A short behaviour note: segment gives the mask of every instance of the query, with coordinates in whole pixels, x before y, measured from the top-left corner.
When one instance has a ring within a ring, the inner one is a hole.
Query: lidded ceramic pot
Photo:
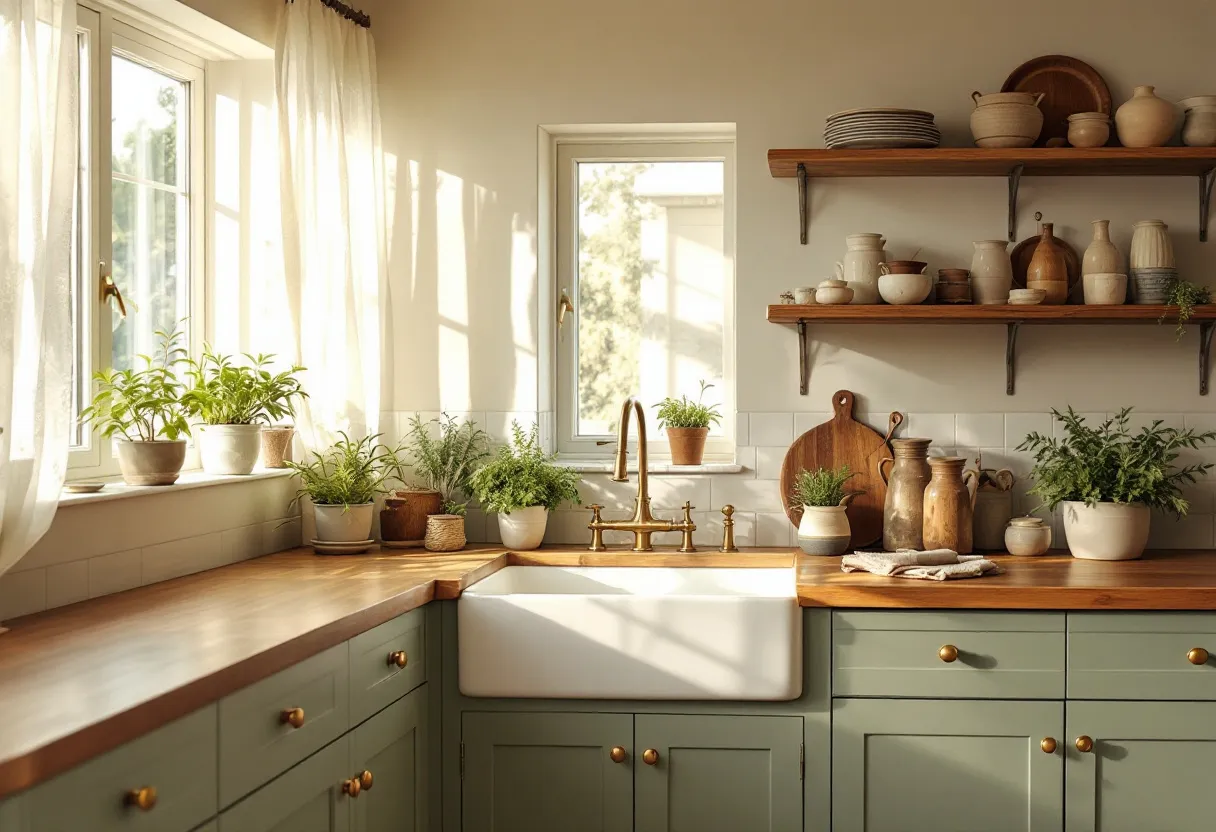
[[[973,242],[974,250],[970,273],[972,298],[974,303],[982,305],[997,305],[1007,303],[1013,278],[1012,264],[1007,249],[1007,242],[1003,240],[985,240]]]
[[[905,548],[922,549],[923,543],[924,491],[931,477],[928,459],[928,448],[932,440],[925,438],[891,439],[893,457],[881,460],[879,469],[887,488],[883,512],[883,548],[889,551]]]
[[[1146,220],[1133,223],[1134,230],[1129,253],[1129,267],[1134,272],[1141,269],[1154,269],[1175,268],[1176,264],[1174,252],[1166,223],[1160,220]]]
[[[1012,555],[1023,556],[1037,556],[1045,554],[1050,548],[1053,530],[1038,517],[1027,516],[1011,519],[1006,529],[1004,537],[1006,550]]]
[[[846,236],[847,249],[843,262],[837,264],[838,277],[846,281],[848,288],[853,290],[852,304],[874,304],[878,302],[878,279],[880,275],[880,264],[886,262],[885,241],[880,233],[856,233]]]
[[[1216,96],[1197,96],[1182,100],[1180,104],[1184,110],[1184,122],[1181,136],[1184,145],[1194,147],[1216,147]]]
[[[930,482],[926,486],[923,503],[923,548],[928,549],[950,549],[960,554],[970,554],[973,549],[973,514],[978,484],[978,476],[974,470],[964,470],[966,459],[959,457],[935,457],[928,460],[931,472]]]
[[[1032,146],[1038,138],[1042,129],[1044,117],[1039,105],[1045,93],[1012,92],[984,95],[976,91],[971,94],[976,106],[970,117],[970,124],[976,146],[988,148],[1012,148]]]
[[[1174,104],[1155,95],[1154,88],[1151,84],[1134,87],[1133,97],[1118,108],[1115,115],[1116,130],[1120,141],[1125,147],[1139,148],[1164,146],[1169,143],[1177,128],[1178,114]]]
[[[1062,248],[1055,239],[1053,233],[1053,223],[1043,223],[1041,237],[1035,249],[1027,271],[1027,288],[1044,290],[1046,294],[1042,303],[1057,305],[1067,303],[1069,291],[1067,265]]]
[[[1109,234],[1109,220],[1095,220],[1091,223],[1093,227],[1093,237],[1091,242],[1084,252],[1081,275],[1123,273],[1122,256],[1117,247],[1111,242]]]
[[[1068,125],[1067,136],[1069,144],[1078,148],[1089,148],[1105,146],[1110,136],[1110,119],[1106,114],[1097,112],[1074,113],[1068,117]]]

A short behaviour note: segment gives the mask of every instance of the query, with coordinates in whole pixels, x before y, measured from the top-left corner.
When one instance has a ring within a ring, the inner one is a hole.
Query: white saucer
[[[351,542],[330,542],[313,539],[310,543],[318,555],[346,555],[361,554],[369,550],[375,543],[373,539]]]

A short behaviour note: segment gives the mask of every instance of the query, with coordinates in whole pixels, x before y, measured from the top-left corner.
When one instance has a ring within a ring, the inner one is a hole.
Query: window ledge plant
[[[796,478],[790,494],[793,504],[802,506],[802,514],[798,530],[798,544],[807,554],[824,555],[841,555],[847,550],[852,534],[846,511],[848,504],[862,492],[846,490],[845,485],[854,475],[846,464],[837,469],[800,470]]]
[[[402,477],[403,469],[399,449],[390,448],[378,442],[380,435],[354,440],[342,432],[341,439],[322,452],[313,451],[307,461],[286,463],[300,478],[301,486],[292,502],[295,506],[306,496],[314,506],[318,541],[334,543],[370,542],[375,497],[388,491],[387,484]]]
[[[470,483],[473,493],[486,511],[496,512],[503,544],[510,548],[520,550],[535,549],[540,545],[546,528],[548,513],[564,503],[582,503],[577,488],[580,478],[577,472],[554,464],[554,456],[546,454],[540,444],[537,425],[527,435],[517,422],[512,422],[512,443],[501,448],[494,457],[474,474]]]
[[[711,424],[720,424],[719,404],[707,405],[703,403],[705,392],[714,386],[701,380],[699,398],[694,401],[683,395],[678,399],[669,396],[656,405],[660,429],[664,429],[667,434],[673,465],[698,465],[702,462],[705,444]]]
[[[458,422],[455,417],[445,414],[425,422],[417,412],[411,419],[405,443],[412,459],[413,478],[427,491],[418,490],[399,492],[397,496],[414,503],[403,526],[408,540],[420,532],[427,548],[436,551],[448,551],[461,548],[464,544],[464,523],[471,478],[476,467],[488,457],[487,434],[472,421]]]

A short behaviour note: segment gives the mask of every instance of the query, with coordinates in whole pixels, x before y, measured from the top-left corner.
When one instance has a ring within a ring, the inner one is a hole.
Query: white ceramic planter
[[[257,462],[261,448],[261,425],[201,425],[194,429],[199,441],[200,456],[203,469],[206,473],[221,475],[250,475]]]
[[[1099,503],[1091,507],[1081,502],[1066,502],[1062,504],[1066,542],[1074,558],[1095,560],[1127,560],[1139,558],[1147,546],[1150,524],[1150,510],[1141,504]]]
[[[501,539],[504,546],[513,550],[533,550],[540,546],[546,529],[548,510],[542,506],[517,509],[509,513],[498,513],[498,521]]]
[[[185,460],[186,440],[122,441],[117,442],[117,453],[120,469],[124,480],[127,484],[152,486],[171,485],[177,481]]]
[[[316,529],[316,539],[323,542],[342,543],[362,542],[371,538],[374,509],[374,503],[354,505],[347,507],[340,505],[314,505]]]
[[[848,548],[851,535],[851,530],[846,511],[846,506],[804,506],[797,534],[798,544],[805,553],[813,555],[842,555]]]

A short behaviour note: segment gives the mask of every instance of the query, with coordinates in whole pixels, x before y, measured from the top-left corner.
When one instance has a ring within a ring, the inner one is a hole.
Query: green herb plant
[[[848,480],[852,478],[853,473],[846,464],[837,469],[827,469],[820,467],[814,471],[803,469],[799,471],[791,491],[791,496],[796,505],[821,507],[838,506],[849,495],[855,495],[862,492],[846,491],[844,487]]]
[[[262,422],[269,424],[295,413],[293,401],[306,396],[296,375],[305,369],[299,365],[275,374],[267,369],[274,361],[274,355],[259,354],[255,355],[245,354],[248,365],[234,363],[232,357],[215,354],[207,344],[201,360],[188,359],[186,375],[193,384],[182,396],[182,402],[192,416],[196,416],[208,425],[250,425]]]
[[[509,513],[515,510],[530,507],[543,507],[551,511],[564,502],[582,503],[577,488],[580,478],[577,472],[553,464],[554,457],[545,453],[540,444],[537,426],[533,426],[531,432],[526,434],[517,422],[512,422],[512,444],[500,448],[494,458],[475,473],[471,479],[472,492],[486,510],[498,513]]]
[[[457,499],[470,491],[469,481],[478,464],[488,457],[487,434],[471,421],[464,421],[458,424],[456,418],[446,414],[425,423],[417,413],[412,418],[406,440],[413,462],[413,473],[429,488],[440,493],[444,510],[448,514],[465,515],[468,503]],[[437,431],[432,432],[428,425],[437,425]]]
[[[300,476],[301,486],[292,502],[293,506],[306,496],[316,505],[349,507],[373,502],[376,495],[387,492],[387,483],[393,480],[401,480],[404,474],[400,448],[394,449],[379,443],[380,434],[354,441],[346,433],[340,433],[341,439],[322,452],[313,451],[309,460],[301,462],[289,461],[285,464]]]
[[[707,428],[712,424],[719,424],[721,417],[718,411],[719,405],[703,405],[703,399],[706,391],[714,386],[702,380],[700,384],[701,389],[698,399],[693,401],[683,394],[679,399],[668,397],[654,406],[658,411],[659,428]]]
[[[178,378],[177,369],[188,361],[186,348],[182,345],[184,335],[179,324],[172,332],[157,330],[154,334],[161,340],[155,356],[137,356],[143,366],[137,369],[106,369],[93,375],[98,389],[90,405],[81,412],[80,421],[90,423],[105,437],[121,436],[129,441],[177,440],[190,434],[187,408],[182,401],[184,385]]]
[[[1052,409],[1053,417],[1064,426],[1064,436],[1055,439],[1032,431],[1018,447],[1018,451],[1032,451],[1035,460],[1031,476],[1035,482],[1029,493],[1037,495],[1049,511],[1065,501],[1082,502],[1091,507],[1100,502],[1144,505],[1183,517],[1190,506],[1178,488],[1184,483],[1193,483],[1214,466],[1210,462],[1176,467],[1174,463],[1183,449],[1195,449],[1216,439],[1216,431],[1201,432],[1164,427],[1161,419],[1133,434],[1129,426],[1132,408],[1125,408],[1093,428],[1070,407],[1065,413]]]
[[[1177,306],[1176,335],[1180,339],[1185,331],[1185,325],[1192,316],[1195,306],[1211,302],[1211,292],[1208,288],[1198,286],[1187,281],[1175,278],[1170,283],[1166,291],[1166,306]],[[1163,314],[1158,323],[1164,322],[1166,316]]]

